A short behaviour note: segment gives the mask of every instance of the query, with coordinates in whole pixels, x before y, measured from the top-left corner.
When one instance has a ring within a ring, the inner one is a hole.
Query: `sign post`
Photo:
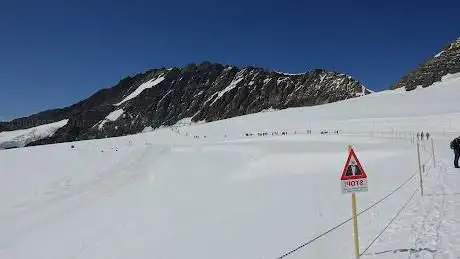
[[[353,225],[354,247],[355,255],[356,259],[359,259],[359,241],[358,228],[357,215],[356,196],[354,191],[352,194],[352,209]]]
[[[367,176],[352,147],[348,146],[349,154],[343,170],[341,178],[342,186],[342,193],[352,193],[352,217],[353,221],[354,243],[355,253],[356,259],[359,259],[359,241],[358,228],[357,215],[356,196],[355,192],[364,192],[368,191],[368,187]]]

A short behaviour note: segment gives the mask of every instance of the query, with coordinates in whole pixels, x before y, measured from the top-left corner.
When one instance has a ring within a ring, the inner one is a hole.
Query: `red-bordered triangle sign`
[[[351,147],[349,154],[349,155],[342,173],[341,180],[347,180],[360,179],[367,178],[367,176],[353,149]]]

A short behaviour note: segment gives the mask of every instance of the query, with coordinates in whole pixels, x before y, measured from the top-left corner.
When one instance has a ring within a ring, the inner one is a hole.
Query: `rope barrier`
[[[411,200],[415,197],[415,195],[419,189],[420,188],[416,188],[413,193],[405,203],[398,211],[395,215],[385,227],[372,241],[364,250],[360,255],[361,256],[365,254],[368,250],[378,239],[388,228],[400,214],[407,206]],[[435,158],[431,157],[431,153],[427,149],[425,145],[421,145],[424,151],[426,151],[430,156],[430,158],[422,165],[424,166],[433,159]],[[426,170],[425,174],[428,174],[428,171],[432,169],[432,168],[431,164]]]
[[[282,259],[292,254],[316,241],[346,224],[351,221],[354,217],[350,217],[339,224],[318,235],[312,239],[304,243],[284,254],[276,258],[278,259]],[[361,256],[365,254],[368,250],[389,227],[396,219],[407,206],[409,203],[415,196],[420,187],[417,187],[409,198],[391,219],[385,227],[372,241],[360,255]],[[398,136],[398,138],[404,139],[405,136],[408,139],[413,140],[415,135],[408,132],[408,134],[395,134],[395,132],[359,132],[343,131],[342,134],[345,135],[371,135],[371,136],[380,134],[381,137],[387,136],[391,137]],[[399,186],[391,192],[385,196],[357,214],[359,216],[373,208],[384,201],[402,188],[413,179],[414,179],[417,174],[416,172],[405,181]],[[430,156],[423,164],[423,166],[427,165],[434,158],[431,156],[431,152],[427,148],[425,142],[421,141],[417,138],[423,151]],[[432,169],[431,165],[425,170],[428,171]]]
[[[326,231],[318,235],[314,238],[304,243],[299,246],[280,256],[276,258],[278,259],[282,259],[294,253],[310,244],[324,236],[330,233],[344,225],[349,222],[354,218],[350,216],[350,218],[333,227]],[[358,213],[357,216],[359,216],[364,213],[368,211],[382,202],[388,198],[401,189],[417,175],[417,173],[415,173],[412,175],[405,181],[395,189],[391,192],[379,200],[373,203],[372,205]]]
[[[360,255],[361,256],[365,254],[368,250],[378,239],[388,228],[400,214],[407,206],[412,199],[414,198],[416,193],[418,192],[419,188],[416,188],[412,194],[409,198],[398,211],[396,214],[385,227],[373,240],[364,250]]]
[[[310,240],[293,249],[279,257],[276,259],[282,259],[292,254],[305,247],[328,234],[339,228],[352,220],[352,216],[350,218],[333,227]],[[409,198],[401,208],[397,212],[395,215],[385,227],[369,245],[361,254],[362,256],[369,249],[388,228],[406,207],[409,203],[415,196],[420,187],[417,187]],[[414,179],[417,174],[418,173],[414,173],[404,182],[394,190],[367,208],[357,214],[359,216],[364,213],[368,211],[382,202],[391,196],[405,186],[409,182]],[[427,152],[431,156],[423,164],[423,166],[427,165],[432,159],[431,154],[427,149],[425,145],[421,145],[423,150]],[[425,170],[428,171],[431,169],[431,165]]]

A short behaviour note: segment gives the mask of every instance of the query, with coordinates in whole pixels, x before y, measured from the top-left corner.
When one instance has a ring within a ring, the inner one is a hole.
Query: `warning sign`
[[[367,176],[353,149],[351,147],[350,151],[342,173],[341,179],[342,185],[342,191],[343,193],[368,191],[368,187]]]

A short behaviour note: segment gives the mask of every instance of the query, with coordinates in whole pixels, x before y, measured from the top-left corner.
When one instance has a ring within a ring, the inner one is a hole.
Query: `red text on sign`
[[[366,181],[362,179],[357,179],[359,180],[349,180],[345,182],[344,183],[344,184],[346,187],[351,186],[361,186],[366,184]]]

